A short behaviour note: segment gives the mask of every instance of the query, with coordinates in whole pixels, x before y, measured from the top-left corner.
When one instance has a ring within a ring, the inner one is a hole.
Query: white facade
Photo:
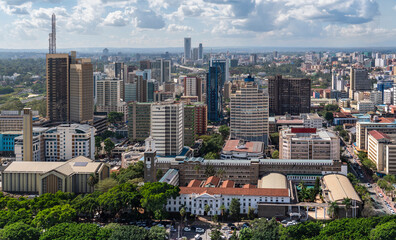
[[[170,101],[166,101],[161,103],[153,104],[151,108],[151,135],[155,142],[156,147],[158,155],[162,156],[179,155],[184,147],[184,108],[183,103],[174,103]]]
[[[374,105],[379,105],[383,103],[382,98],[382,92],[380,91],[372,91],[370,95],[370,101],[372,101]]]
[[[168,202],[166,206],[166,210],[170,212],[179,212],[182,207],[185,207],[186,211],[192,214],[204,215],[204,211],[205,205],[210,205],[210,210],[207,214],[211,216],[216,215],[221,215],[221,211],[220,209],[221,205],[224,205],[226,209],[229,209],[231,202],[233,198],[239,199],[240,205],[240,214],[248,214],[249,207],[254,209],[257,214],[258,203],[290,203],[290,196],[276,196],[256,195],[258,196],[250,195],[239,195],[237,194],[233,195],[213,194],[213,195],[205,193],[203,194],[192,193],[190,194],[180,194],[180,196],[175,199],[168,199]]]
[[[311,128],[322,128],[323,126],[323,119],[316,113],[303,113],[305,114],[300,114],[301,118],[304,119],[304,124],[303,122],[304,127]]]
[[[394,96],[393,88],[389,89],[384,90],[384,99],[383,103],[387,105],[389,105],[393,104]]]
[[[184,81],[186,81],[185,86],[185,90],[186,96],[197,96],[197,81],[196,77],[186,77]]]
[[[97,99],[97,111],[100,112],[117,112],[117,108],[118,104],[121,100],[122,83],[123,81],[122,80],[114,79],[107,79],[103,80],[96,81],[97,85],[96,89],[97,91],[96,95]]]

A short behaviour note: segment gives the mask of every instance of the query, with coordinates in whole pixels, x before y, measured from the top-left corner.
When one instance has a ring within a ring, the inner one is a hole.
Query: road
[[[177,67],[179,67],[185,69],[186,69],[195,73],[202,72],[206,72],[206,70],[202,68],[197,68],[184,66],[176,63],[173,64]]]

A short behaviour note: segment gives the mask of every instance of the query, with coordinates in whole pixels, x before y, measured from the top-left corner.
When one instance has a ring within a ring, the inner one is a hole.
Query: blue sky
[[[268,46],[291,47],[396,47],[396,0],[198,0],[0,0],[0,48],[33,49],[44,49],[48,47],[48,34],[50,30],[50,19],[52,12],[57,14],[57,48],[102,47],[128,47],[132,48],[161,47],[181,47],[185,36],[192,36],[192,44],[196,47],[200,41],[205,47],[238,46],[251,46],[264,47]]]

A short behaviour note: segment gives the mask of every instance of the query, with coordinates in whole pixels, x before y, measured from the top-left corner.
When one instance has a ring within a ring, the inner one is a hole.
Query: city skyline
[[[57,16],[57,40],[59,48],[106,47],[150,48],[173,47],[182,47],[184,37],[192,37],[192,47],[197,47],[200,42],[206,47],[229,47],[238,46],[253,47],[268,46],[291,47],[387,47],[396,46],[393,40],[396,34],[396,25],[392,18],[396,12],[396,3],[389,0],[369,0],[325,1],[317,2],[308,0],[300,1],[285,0],[279,1],[229,1],[205,0],[160,2],[151,0],[128,1],[90,0],[75,0],[71,1],[57,0],[34,1],[22,0],[0,0],[0,20],[3,24],[0,28],[0,47],[7,49],[47,49],[48,35],[51,28],[51,16],[54,12]]]

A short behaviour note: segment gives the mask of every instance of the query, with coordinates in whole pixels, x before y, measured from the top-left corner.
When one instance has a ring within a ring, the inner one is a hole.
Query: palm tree
[[[330,202],[330,205],[328,207],[328,215],[332,215],[331,216],[333,219],[336,215],[337,217],[339,207],[337,203],[338,202]]]
[[[91,173],[89,176],[88,180],[87,181],[88,185],[93,188],[99,181],[99,177],[97,173]]]
[[[183,220],[186,213],[186,210],[184,206],[180,209],[180,211],[179,212],[181,216],[181,220],[180,225],[182,225]]]
[[[194,167],[194,171],[195,170],[197,175],[198,175],[201,168],[201,165],[200,164],[196,164]]]
[[[348,217],[348,212],[350,208],[351,210],[352,202],[350,198],[344,198],[342,202],[343,205],[344,203],[346,212],[346,217]]]
[[[208,215],[209,215],[210,207],[207,203],[204,208],[205,213]]]
[[[220,209],[222,217],[222,221],[224,222],[224,217],[225,211],[226,209],[224,204],[223,203],[220,207]]]

